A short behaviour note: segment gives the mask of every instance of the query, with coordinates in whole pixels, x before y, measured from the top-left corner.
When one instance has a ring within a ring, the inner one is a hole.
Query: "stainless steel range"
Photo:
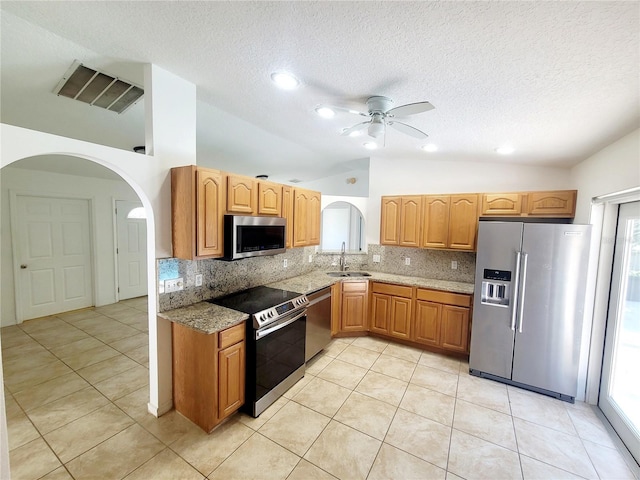
[[[262,412],[300,379],[304,376],[305,364],[306,310],[309,301],[305,295],[284,290],[261,286],[237,292],[209,302],[249,314],[252,328],[247,328],[247,349],[245,399],[244,411],[255,417],[259,416]]]

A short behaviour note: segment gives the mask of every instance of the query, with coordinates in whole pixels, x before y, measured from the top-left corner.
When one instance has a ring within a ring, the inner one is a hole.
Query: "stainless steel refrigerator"
[[[472,329],[469,365],[471,374],[489,378],[574,402],[577,390],[577,379],[584,307],[586,278],[591,226],[585,225],[485,221],[479,223]]]

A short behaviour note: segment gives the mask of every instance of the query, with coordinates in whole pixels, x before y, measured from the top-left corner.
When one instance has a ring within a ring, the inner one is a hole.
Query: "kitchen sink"
[[[356,271],[350,272],[345,271],[343,272],[328,272],[327,275],[334,277],[367,277],[371,276],[371,274],[364,272],[354,272]]]

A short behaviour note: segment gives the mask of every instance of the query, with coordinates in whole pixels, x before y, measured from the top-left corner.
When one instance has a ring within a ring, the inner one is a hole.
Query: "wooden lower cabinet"
[[[412,340],[422,344],[431,346],[438,347],[440,343],[440,335],[442,304],[422,300],[416,300],[415,326]]]
[[[372,282],[370,325],[368,329],[372,332],[408,340],[410,339],[411,324],[412,316],[412,287]]]
[[[208,433],[223,420],[238,409],[244,402],[245,368],[245,324],[241,323],[218,333],[206,334],[172,322],[173,384],[173,402],[176,410],[199,426]]]
[[[469,308],[446,305],[442,306],[440,345],[443,349],[464,353],[467,353],[469,349]]]
[[[334,284],[332,288],[332,295],[338,295],[340,301],[332,302],[332,334],[341,333],[349,334],[353,333],[366,332],[368,329],[367,314],[368,310],[368,281],[358,281],[356,282],[343,282]]]

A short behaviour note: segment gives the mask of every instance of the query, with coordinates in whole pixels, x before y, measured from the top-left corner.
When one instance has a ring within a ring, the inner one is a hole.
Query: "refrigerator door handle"
[[[517,310],[518,300],[519,286],[520,274],[521,256],[521,252],[517,250],[516,255],[516,268],[514,277],[515,281],[513,291],[512,311],[511,316],[511,322],[510,327],[513,332],[516,328]]]
[[[523,253],[522,278],[522,286],[521,297],[522,299],[520,303],[519,312],[519,323],[518,332],[521,333],[523,332],[523,322],[525,293],[527,272],[528,253]]]

